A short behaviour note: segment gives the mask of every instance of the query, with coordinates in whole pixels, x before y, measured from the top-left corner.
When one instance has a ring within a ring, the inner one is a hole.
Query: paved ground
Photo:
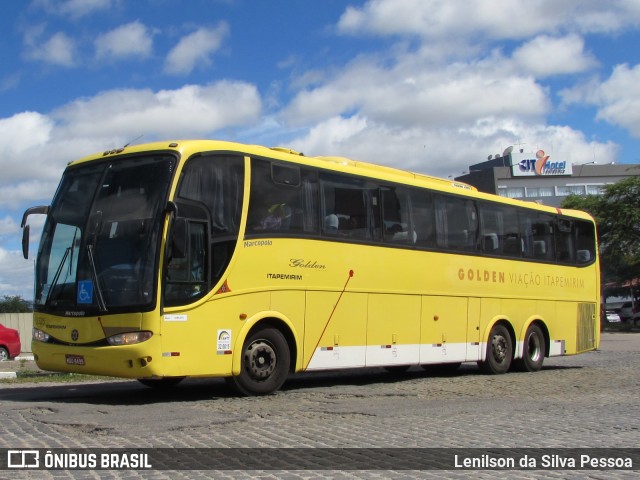
[[[432,376],[416,368],[403,375],[391,375],[379,369],[293,376],[282,391],[269,397],[235,398],[221,380],[189,380],[170,392],[158,392],[131,381],[109,381],[92,384],[0,384],[0,448],[56,448],[71,447],[176,448],[242,447],[427,448],[614,448],[637,447],[640,443],[640,418],[636,412],[640,390],[640,333],[603,333],[602,350],[578,356],[547,359],[543,370],[534,374],[514,373],[498,376],[483,376],[475,365],[464,365],[455,376]],[[13,478],[158,478],[408,478],[493,478],[506,472],[453,470],[449,471],[279,471],[69,472],[31,472],[30,476],[0,470],[0,478]],[[509,478],[636,478],[638,471],[544,471],[511,471]]]

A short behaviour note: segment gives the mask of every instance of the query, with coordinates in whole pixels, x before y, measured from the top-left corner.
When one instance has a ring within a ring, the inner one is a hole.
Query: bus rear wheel
[[[268,327],[257,330],[245,340],[242,352],[241,369],[239,376],[228,377],[227,381],[240,393],[247,396],[258,395],[264,395],[272,393],[279,389],[285,381],[289,372],[290,364],[290,353],[288,344],[282,333],[276,329]]]
[[[537,371],[541,369],[546,353],[545,340],[541,329],[536,325],[531,325],[527,330],[523,345],[523,357],[514,362],[514,368],[520,371],[533,372]]]
[[[506,373],[509,369],[512,361],[513,353],[512,339],[507,328],[501,324],[495,324],[491,330],[487,344],[486,357],[485,361],[479,362],[479,366],[485,373],[492,374],[499,374]]]

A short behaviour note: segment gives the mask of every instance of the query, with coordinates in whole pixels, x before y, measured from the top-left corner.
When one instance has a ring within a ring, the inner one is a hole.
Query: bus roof
[[[477,198],[531,208],[552,213],[560,213],[580,218],[594,220],[588,213],[574,210],[562,210],[558,208],[543,205],[533,202],[507,198],[488,193],[481,192],[475,187],[465,183],[387,166],[375,164],[338,156],[325,156],[309,157],[300,152],[284,147],[269,147],[218,140],[170,140],[136,145],[128,145],[87,156],[69,163],[68,166],[74,166],[86,162],[98,160],[104,158],[150,151],[175,151],[186,157],[199,152],[220,150],[229,152],[231,151],[250,155],[253,154],[266,157],[324,168],[336,169],[346,173],[368,176],[378,179],[401,183],[407,183],[417,186],[429,187],[452,193],[466,191],[467,195]]]

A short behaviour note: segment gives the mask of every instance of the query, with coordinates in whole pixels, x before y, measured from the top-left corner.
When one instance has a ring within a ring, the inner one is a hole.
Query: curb
[[[0,371],[0,379],[17,379],[17,372],[13,371]],[[33,354],[26,354],[24,355],[20,355],[11,360],[15,362],[26,361],[34,361],[34,357]]]

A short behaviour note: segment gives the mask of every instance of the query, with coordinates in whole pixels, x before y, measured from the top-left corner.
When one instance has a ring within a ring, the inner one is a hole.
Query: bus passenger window
[[[521,256],[523,248],[523,243],[520,238],[518,226],[518,217],[516,208],[504,205],[481,202],[478,206],[480,218],[481,239],[480,248],[483,251],[491,254],[515,257]]]
[[[421,247],[431,248],[435,246],[435,230],[434,209],[433,200],[431,192],[423,190],[412,189],[410,194],[411,196],[411,214],[414,226],[415,244]]]
[[[376,239],[377,223],[374,212],[379,210],[379,202],[376,194],[377,189],[358,178],[335,174],[322,172],[320,176],[323,204],[321,211],[325,222],[323,233],[346,239],[352,239],[356,241]],[[333,227],[335,223],[334,215],[338,220],[337,234]]]
[[[557,226],[555,238],[557,256],[557,260],[564,263],[575,263],[575,250],[574,239],[573,222],[567,219],[559,218],[557,222]]]
[[[436,220],[437,242],[439,247],[449,249],[471,251],[476,250],[478,221],[474,203],[472,200],[468,200],[461,197],[457,197],[441,195],[436,197]]]
[[[396,244],[414,244],[417,236],[410,217],[409,204],[409,192],[401,188],[382,188],[380,191],[382,200],[383,228],[383,238],[385,242]]]
[[[252,164],[251,194],[247,224],[247,234],[258,234],[272,232],[281,235],[292,235],[309,234],[317,232],[317,176],[314,172],[295,166],[286,166],[262,160],[253,159]]]
[[[555,244],[554,240],[555,228],[555,220],[553,216],[540,214],[532,225],[533,257],[537,259],[547,260],[551,260],[555,259]]]
[[[577,220],[575,221],[576,235],[576,257],[578,265],[583,265],[591,263],[595,258],[595,254],[596,242],[594,225],[590,222]]]

